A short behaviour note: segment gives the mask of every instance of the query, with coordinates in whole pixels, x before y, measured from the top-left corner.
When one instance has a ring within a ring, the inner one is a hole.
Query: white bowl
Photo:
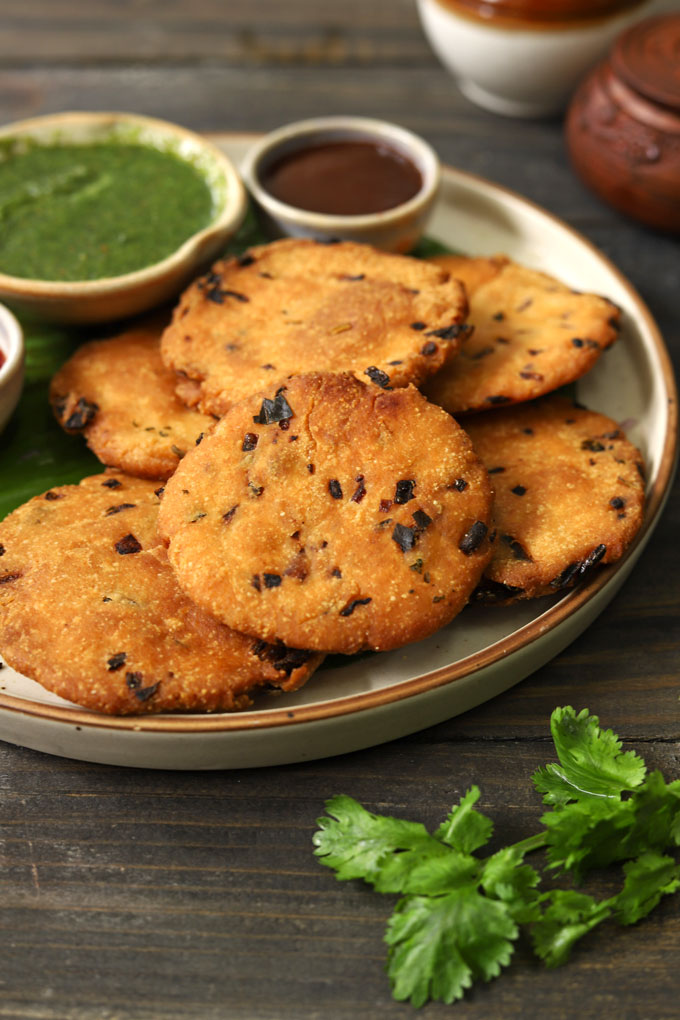
[[[545,116],[558,113],[565,109],[572,93],[583,76],[607,51],[615,37],[630,24],[646,16],[657,5],[651,0],[622,12],[590,21],[575,22],[573,28],[564,23],[552,29],[544,25],[537,29],[487,22],[458,13],[438,0],[417,0],[423,29],[436,55],[454,76],[461,91],[473,102],[496,113],[521,117]]]
[[[287,236],[320,239],[338,239],[364,242],[389,251],[405,252],[413,248],[423,231],[440,183],[440,165],[436,153],[423,139],[401,127],[381,120],[346,116],[333,116],[302,121],[284,126],[262,138],[248,153],[241,167],[242,176],[255,201],[259,216],[266,230],[273,236]],[[309,146],[346,140],[375,141],[385,143],[415,164],[422,178],[422,184],[418,192],[408,201],[382,212],[358,215],[333,215],[304,210],[278,200],[263,187],[261,177],[265,170],[282,157]]]
[[[57,322],[90,323],[118,319],[142,312],[171,298],[219,254],[242,221],[247,205],[245,190],[232,162],[212,144],[200,136],[177,125],[151,118],[125,113],[62,113],[9,124],[0,130],[0,142],[10,139],[27,139],[40,145],[117,142],[144,145],[171,152],[195,166],[203,176],[212,193],[215,212],[212,220],[206,227],[190,236],[176,251],[163,260],[130,273],[88,281],[62,282],[24,278],[0,273],[0,298],[17,310]]]
[[[21,328],[13,314],[4,306],[0,304],[0,350],[5,358],[0,368],[0,431],[4,428],[19,400],[23,388],[25,355],[23,335]]]

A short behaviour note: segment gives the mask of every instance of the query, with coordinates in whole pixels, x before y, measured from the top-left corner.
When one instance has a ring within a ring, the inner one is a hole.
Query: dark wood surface
[[[59,759],[3,743],[0,751],[0,1017],[36,1020],[186,1020],[196,1018],[368,1020],[411,1016],[412,1008],[392,1002],[383,969],[382,931],[393,901],[357,884],[340,883],[312,857],[311,836],[326,797],[344,791],[374,809],[436,825],[456,798],[475,781],[483,790],[483,808],[494,817],[500,841],[517,839],[534,831],[541,811],[529,777],[550,756],[548,718],[555,705],[587,706],[669,777],[680,777],[680,554],[677,543],[680,508],[677,486],[648,548],[620,594],[593,625],[560,656],[505,695],[461,717],[382,747],[300,766],[216,773],[173,773],[112,768]],[[65,109],[123,109],[166,117],[199,130],[261,131],[307,115],[346,112],[394,119],[424,135],[446,161],[519,191],[576,226],[614,260],[640,291],[660,325],[676,365],[680,356],[680,251],[677,241],[630,223],[589,194],[572,175],[565,157],[561,121],[507,121],[469,105],[429,52],[411,0],[250,0],[238,3],[221,0],[0,0],[0,122]],[[565,969],[543,970],[523,943],[506,975],[453,1006],[427,1005],[421,1016],[466,1018],[575,1017],[669,1018],[677,1016],[680,898],[675,896],[635,929],[606,928],[585,939]]]

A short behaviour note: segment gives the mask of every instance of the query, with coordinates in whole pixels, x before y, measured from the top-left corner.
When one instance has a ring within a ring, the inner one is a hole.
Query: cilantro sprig
[[[620,739],[610,730],[601,730],[597,716],[565,706],[552,712],[551,729],[558,760],[538,770],[532,778],[548,809],[541,818],[542,831],[486,857],[477,855],[493,835],[493,821],[476,809],[481,791],[472,786],[432,835],[422,824],[371,813],[350,796],[332,797],[314,835],[315,855],[342,880],[363,879],[377,891],[401,895],[387,924],[388,974],[394,998],[420,1006],[430,999],[450,1003],[462,997],[475,981],[496,978],[509,963],[522,926],[527,926],[535,952],[549,968],[565,964],[575,943],[607,918],[622,925],[634,924],[648,914],[662,898],[680,888],[680,865],[663,851],[680,846],[680,779],[668,783],[658,771],[648,773],[643,759],[633,751],[623,751]],[[578,889],[541,889],[541,873],[525,861],[526,855],[543,847],[546,852],[545,870],[565,874],[578,884],[593,870],[621,864],[622,884],[617,894],[600,900]]]

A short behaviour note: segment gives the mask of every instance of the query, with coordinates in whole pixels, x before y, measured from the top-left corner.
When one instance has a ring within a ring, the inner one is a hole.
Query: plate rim
[[[608,270],[626,293],[648,333],[666,397],[668,421],[655,479],[648,493],[643,524],[634,541],[619,561],[603,569],[588,583],[572,590],[555,604],[509,635],[453,663],[385,687],[300,706],[262,709],[247,713],[219,713],[202,715],[108,716],[85,708],[54,705],[0,692],[0,712],[38,717],[52,722],[69,723],[82,728],[154,733],[188,734],[264,730],[274,727],[297,726],[382,707],[430,692],[484,670],[550,632],[589,603],[638,556],[655,527],[670,491],[678,456],[678,421],[677,388],[671,359],[656,321],[638,291],[617,266],[591,241],[556,215],[511,189],[478,175],[442,164],[442,184],[467,185],[496,199],[499,195],[520,208],[529,209],[569,234],[571,238],[589,250]],[[207,137],[217,144],[241,144],[261,138],[261,133],[239,132],[206,132]]]

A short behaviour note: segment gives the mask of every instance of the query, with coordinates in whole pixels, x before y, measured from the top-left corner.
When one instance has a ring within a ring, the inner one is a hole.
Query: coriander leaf
[[[483,896],[474,888],[469,887],[438,897],[409,897],[401,900],[389,922],[385,940],[390,947],[388,970],[395,1000],[409,999],[414,1006],[422,1006],[429,998],[449,1003],[460,998],[475,978],[492,979],[509,962],[518,930],[504,905]]]
[[[550,969],[566,962],[575,942],[612,914],[612,899],[598,902],[588,895],[569,890],[554,890],[549,894],[552,901],[540,920],[532,927],[532,942],[536,953]]]
[[[432,896],[452,891],[465,885],[477,885],[481,863],[472,856],[450,849],[440,856],[423,856],[420,861],[414,862],[413,856],[409,853],[410,861],[404,861],[405,853],[397,856],[398,865],[406,864],[410,869],[405,876],[398,891],[406,893]]]
[[[666,783],[660,772],[656,771],[649,774],[644,784],[623,801],[593,800],[572,803],[543,815],[542,820],[547,832],[549,866],[570,871],[579,882],[586,872],[597,867],[605,867],[615,862],[635,858],[649,850],[662,850],[676,842],[675,833],[680,821],[680,781]]]
[[[540,916],[539,903],[543,897],[535,890],[540,880],[538,872],[530,866],[522,864],[525,853],[530,849],[534,849],[543,844],[543,837],[540,835],[532,840],[523,841],[530,846],[520,844],[506,847],[484,861],[480,879],[482,887],[488,896],[503,901],[506,905],[513,919],[520,924],[535,920]]]
[[[550,868],[558,868],[571,872],[576,881],[581,881],[585,873],[595,867],[604,866],[622,858],[622,846],[634,823],[634,806],[630,800],[625,802],[595,801],[572,803],[559,810],[543,814],[541,821],[546,826],[548,846],[547,854]]]
[[[488,818],[473,808],[480,795],[478,786],[472,786],[461,799],[459,805],[453,807],[446,820],[434,833],[435,838],[448,845],[465,853],[471,853],[487,843],[493,832],[493,822]]]
[[[610,730],[600,730],[598,718],[584,709],[577,715],[572,707],[556,708],[551,717],[551,730],[560,764],[552,763],[538,770],[532,778],[538,791],[544,794],[544,803],[559,806],[566,804],[570,801],[596,798],[619,799],[622,792],[634,789],[644,781],[646,770],[644,762],[634,751],[622,752],[620,739]]]
[[[370,813],[351,797],[339,795],[326,802],[326,808],[331,816],[318,819],[319,831],[314,834],[315,853],[324,865],[335,869],[338,880],[346,880],[360,878],[372,884],[380,892],[402,892],[413,869],[423,861],[450,854],[448,848],[431,836],[422,824]]]
[[[624,926],[635,923],[648,914],[658,903],[663,895],[673,893],[680,885],[680,868],[672,858],[650,851],[624,865],[625,880],[623,888],[614,901],[617,921]]]
[[[670,841],[676,845],[680,845],[680,812],[677,812],[672,821],[669,834],[670,836]]]
[[[680,822],[680,781],[667,783],[660,771],[656,770],[650,774],[645,782],[630,798],[634,808],[635,818],[620,859],[636,857],[647,849],[662,849],[680,842],[678,826]]]
[[[381,892],[403,893],[387,928],[388,969],[394,997],[420,1006],[430,998],[449,1003],[461,997],[475,979],[491,979],[509,962],[520,924],[531,924],[535,952],[552,968],[567,961],[574,943],[610,916],[621,924],[633,924],[648,914],[664,895],[680,890],[680,864],[662,853],[667,847],[680,844],[680,780],[668,783],[657,770],[647,775],[644,761],[632,752],[623,752],[617,735],[600,729],[597,717],[568,707],[554,711],[551,722],[559,762],[537,772],[533,780],[550,808],[541,818],[545,829],[484,859],[473,855],[491,838],[492,822],[474,808],[480,796],[477,786],[470,788],[432,836],[419,824],[370,813],[350,797],[337,797],[326,803],[330,817],[321,818],[313,841],[322,863],[335,869],[339,879],[363,878]],[[549,867],[565,869],[578,881],[588,870],[624,861],[624,883],[618,895],[600,902],[576,890],[539,891],[539,873],[524,862],[527,853],[546,846]]]

